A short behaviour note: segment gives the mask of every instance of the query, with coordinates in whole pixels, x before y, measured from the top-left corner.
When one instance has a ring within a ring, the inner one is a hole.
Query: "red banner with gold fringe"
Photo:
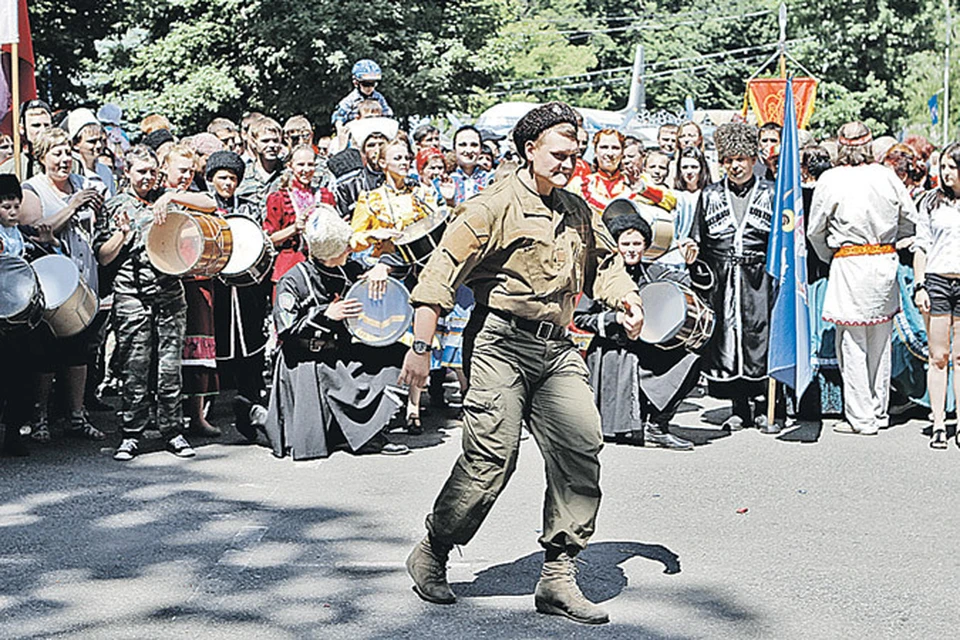
[[[761,126],[770,121],[783,125],[785,92],[786,88],[786,79],[776,78],[757,78],[747,81],[747,99]],[[794,98],[799,129],[805,129],[813,112],[816,93],[817,81],[812,78],[793,78]]]

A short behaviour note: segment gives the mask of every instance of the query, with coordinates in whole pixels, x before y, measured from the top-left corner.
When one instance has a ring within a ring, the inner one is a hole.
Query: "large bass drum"
[[[219,274],[220,279],[227,285],[241,287],[259,284],[271,273],[275,252],[273,245],[265,231],[252,219],[242,215],[232,215],[224,217],[231,230],[233,245],[229,259]]]
[[[653,260],[660,257],[670,249],[673,243],[675,234],[673,213],[656,206],[622,197],[611,201],[604,210],[602,218],[604,223],[608,224],[612,219],[622,215],[633,214],[639,215],[650,225],[652,233],[652,239],[643,256],[644,260]]]
[[[691,351],[696,351],[703,347],[713,334],[715,323],[715,314],[693,290],[680,283],[667,281],[657,281],[640,286],[639,294],[643,302],[644,321],[639,339],[667,350],[683,347]]]
[[[26,260],[12,256],[0,256],[0,308],[0,334],[7,335],[28,332],[33,329],[43,320],[44,304],[42,290],[35,271]]]
[[[69,258],[58,255],[48,255],[35,260],[32,264],[42,289],[45,302],[44,318],[55,337],[62,338],[78,334],[90,325],[99,308],[99,299],[82,277],[76,264]]]
[[[356,339],[365,344],[378,347],[385,346],[395,343],[406,333],[412,322],[413,316],[413,309],[409,301],[409,293],[402,283],[395,279],[388,277],[386,291],[381,299],[373,300],[369,294],[369,282],[365,280],[358,281],[348,291],[346,299],[356,299],[362,303],[363,311],[358,317],[346,319],[347,328]]]
[[[157,270],[168,275],[210,277],[217,275],[227,264],[232,253],[233,239],[231,228],[225,220],[218,216],[183,210],[169,210],[163,224],[150,224],[145,235],[145,247],[149,260]]]

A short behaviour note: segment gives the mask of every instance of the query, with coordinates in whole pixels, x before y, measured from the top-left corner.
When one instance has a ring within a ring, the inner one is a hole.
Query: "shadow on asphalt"
[[[599,629],[580,626],[561,618],[536,614],[531,607],[493,606],[478,599],[488,595],[531,595],[539,574],[542,552],[481,571],[472,582],[453,585],[463,599],[454,607],[431,606],[416,599],[405,579],[399,589],[389,578],[402,573],[402,558],[412,543],[358,501],[355,509],[326,507],[322,490],[308,503],[254,498],[259,477],[281,463],[263,449],[263,460],[244,472],[251,486],[242,491],[226,482],[209,464],[231,458],[230,449],[204,451],[205,466],[193,468],[165,453],[149,454],[128,464],[115,463],[100,449],[118,439],[114,417],[104,414],[94,420],[110,433],[106,443],[55,441],[26,460],[0,459],[0,615],[0,637],[34,639],[62,636],[93,638],[225,637],[236,638],[455,638],[483,636],[490,638],[684,638],[641,625],[614,622]],[[685,615],[725,624],[730,637],[753,636],[763,620],[713,590],[686,585],[651,593],[628,590],[623,564],[636,557],[654,561],[668,575],[681,571],[678,556],[662,545],[616,542],[596,542],[581,554],[581,583],[587,596],[599,602],[622,596],[642,607],[645,600],[683,608]],[[428,447],[455,436],[456,424],[448,421],[415,438]],[[214,414],[216,425],[228,426],[224,402]],[[227,435],[215,443],[239,443],[241,436],[225,428]],[[386,611],[376,604],[385,598],[400,605]],[[308,489],[298,484],[289,490],[298,494]]]
[[[731,436],[730,432],[716,429],[708,429],[671,425],[669,431],[674,434],[691,442],[696,446],[708,445],[715,440],[721,439]]]
[[[602,602],[618,596],[627,584],[627,578],[620,564],[634,557],[641,557],[661,563],[665,574],[681,573],[679,557],[664,546],[630,542],[609,541],[590,544],[577,558],[578,572],[578,581],[584,594],[594,602]],[[462,597],[508,596],[532,595],[539,577],[543,558],[543,552],[537,552],[506,564],[497,565],[479,572],[473,581],[468,583],[455,583],[451,585],[455,592]]]
[[[788,442],[813,443],[818,441],[822,432],[822,421],[802,421],[797,423],[796,427],[784,432],[777,436],[777,440]]]
[[[317,532],[333,527],[350,540],[404,545],[360,512],[317,507],[280,507],[255,500],[232,499],[221,489],[203,489],[209,478],[157,453],[123,466],[91,451],[78,454],[87,460],[78,465],[76,451],[49,451],[18,463],[18,492],[7,482],[0,504],[0,526],[5,542],[0,553],[1,636],[9,638],[45,638],[67,633],[82,637],[160,637],[165,624],[193,625],[194,630],[223,624],[300,635],[318,629],[317,617],[330,624],[354,621],[360,614],[354,602],[366,589],[361,581],[333,592],[318,593],[297,585],[318,575],[331,575],[342,556],[343,539],[326,539]],[[307,623],[281,625],[270,615],[278,609],[308,607],[320,612]],[[224,457],[205,453],[206,463]]]

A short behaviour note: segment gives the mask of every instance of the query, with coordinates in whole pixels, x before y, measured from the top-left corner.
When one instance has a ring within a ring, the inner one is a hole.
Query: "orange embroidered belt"
[[[869,244],[867,245],[845,245],[839,248],[835,253],[833,257],[838,258],[857,256],[891,254],[897,252],[893,244]]]

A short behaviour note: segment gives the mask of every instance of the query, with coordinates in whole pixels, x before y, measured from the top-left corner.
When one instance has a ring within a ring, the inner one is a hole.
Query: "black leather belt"
[[[334,341],[316,338],[298,338],[294,341],[299,347],[307,351],[316,353],[329,348],[335,346]]]
[[[537,321],[524,318],[503,310],[487,307],[482,307],[478,305],[478,309],[483,313],[492,314],[516,326],[517,328],[532,334],[538,339],[546,341],[562,339],[568,337],[568,328],[548,321]]]
[[[743,254],[736,254],[731,252],[727,254],[726,259],[729,262],[735,265],[747,265],[764,263],[766,262],[766,258],[765,254],[758,252],[746,252]]]

